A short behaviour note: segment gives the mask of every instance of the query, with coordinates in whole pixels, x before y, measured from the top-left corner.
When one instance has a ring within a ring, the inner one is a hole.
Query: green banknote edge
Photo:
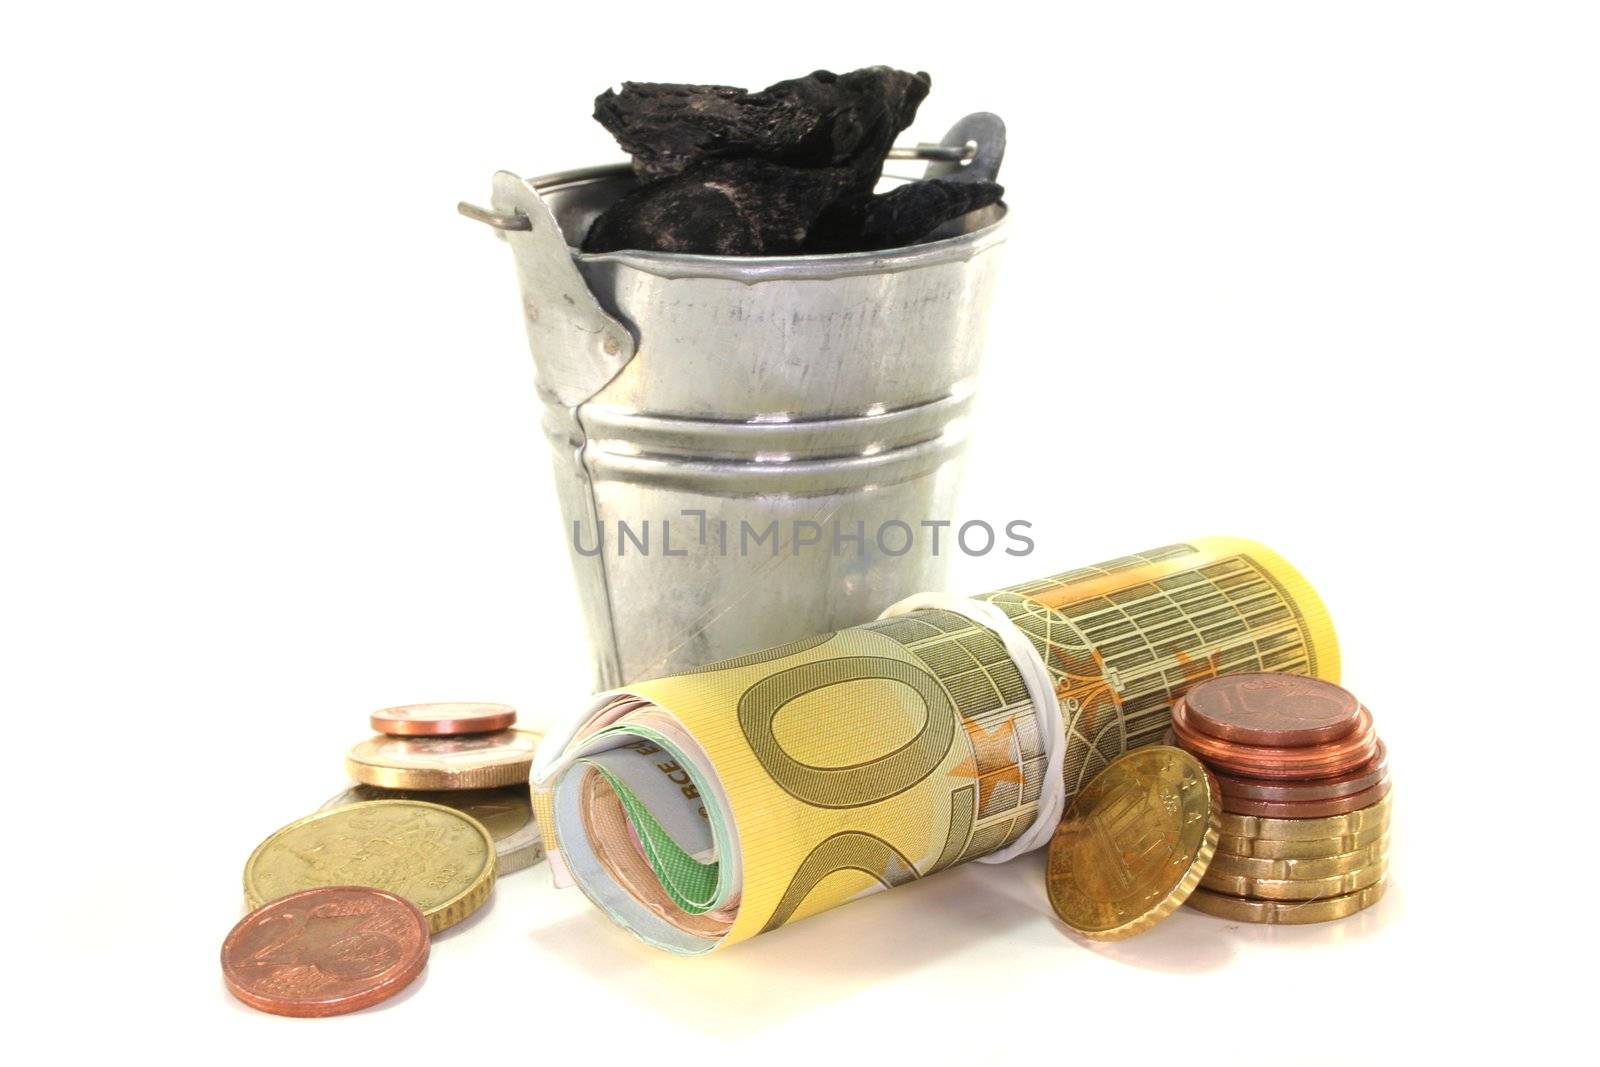
[[[626,815],[644,848],[647,859],[666,892],[677,906],[688,914],[701,914],[713,907],[718,881],[718,863],[702,864],[681,849],[645,806],[620,779],[598,764],[591,764],[607,780],[622,802]]]
[[[648,861],[673,902],[690,914],[700,914],[719,906],[730,897],[733,887],[726,884],[728,865],[719,863],[702,864],[682,850],[631,791],[601,767],[591,764],[605,776],[623,802],[625,812],[644,846]],[[727,856],[731,844],[724,814],[712,800],[715,795],[695,764],[672,741],[655,730],[630,724],[602,730],[597,736],[619,735],[651,741],[669,753],[691,777],[711,820],[713,839],[719,856]]]

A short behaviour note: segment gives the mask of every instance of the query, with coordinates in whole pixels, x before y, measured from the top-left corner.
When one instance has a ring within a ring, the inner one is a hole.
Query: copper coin
[[[1347,797],[1371,788],[1388,776],[1385,744],[1379,738],[1373,759],[1345,775],[1307,780],[1277,780],[1242,777],[1223,774],[1216,775],[1224,797],[1262,801],[1306,802]]]
[[[1240,776],[1276,779],[1305,779],[1331,777],[1348,773],[1371,760],[1376,754],[1377,740],[1369,710],[1362,706],[1356,730],[1346,737],[1332,742],[1300,747],[1278,747],[1246,745],[1209,736],[1191,729],[1186,720],[1184,702],[1180,700],[1172,708],[1172,727],[1179,746],[1196,755],[1212,768]]]
[[[220,959],[227,988],[240,1000],[263,1012],[294,1017],[322,1017],[351,1012],[374,1005],[405,988],[423,970],[429,954],[428,923],[415,905],[394,893],[363,886],[328,886],[299,891],[270,902],[247,915],[227,934]]]
[[[371,726],[378,732],[393,736],[448,736],[491,732],[509,728],[516,720],[517,714],[514,708],[502,704],[466,702],[416,704],[382,709],[370,715]]]
[[[1311,819],[1343,814],[1369,807],[1387,795],[1391,786],[1390,779],[1385,775],[1377,784],[1361,792],[1342,797],[1307,801],[1280,801],[1260,800],[1223,796],[1222,810],[1227,813],[1281,819]]]
[[[1361,706],[1354,696],[1337,685],[1311,677],[1280,673],[1246,673],[1223,675],[1197,684],[1182,697],[1188,726],[1199,732],[1242,744],[1279,747],[1298,747],[1339,740],[1356,730]]]
[[[1329,777],[1305,779],[1268,779],[1236,776],[1212,771],[1223,797],[1243,800],[1305,802],[1348,797],[1370,789],[1388,777],[1386,747],[1380,737],[1376,742],[1376,753],[1372,759],[1347,774]],[[1171,746],[1182,747],[1170,726],[1163,736],[1162,743]]]

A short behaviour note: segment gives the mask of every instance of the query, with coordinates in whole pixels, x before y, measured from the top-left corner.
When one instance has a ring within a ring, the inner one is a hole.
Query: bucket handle
[[[1003,159],[1006,146],[1006,128],[1003,120],[994,113],[978,112],[967,115],[950,128],[939,145],[918,145],[916,149],[940,149],[916,156],[930,160],[923,178],[963,182],[996,181]],[[892,150],[889,158],[895,158],[896,150]]]
[[[635,352],[636,339],[625,325],[603,309],[576,266],[562,230],[548,206],[531,183],[513,173],[504,170],[493,175],[491,209],[460,201],[458,212],[492,227],[512,246],[522,294],[525,324],[541,390],[572,411],[595,395],[625,367]],[[1003,158],[1006,139],[1004,122],[994,113],[980,112],[963,117],[946,134],[941,143],[891,148],[890,159],[928,159],[925,177],[967,182],[995,180]]]
[[[637,342],[626,326],[603,309],[575,265],[567,241],[548,205],[529,182],[508,170],[495,173],[492,184],[492,211],[461,204],[462,212],[499,229],[513,251],[523,303],[524,321],[535,362],[539,389],[574,410],[612,380],[632,358]]]
[[[921,142],[913,146],[897,146],[890,149],[886,157],[891,160],[929,160],[925,177],[966,181],[995,180],[1005,151],[1005,125],[994,113],[980,112],[966,116],[951,129],[940,143]],[[502,231],[525,231],[532,229],[533,221],[529,216],[515,212],[499,212],[465,201],[459,201],[456,209],[463,216]]]

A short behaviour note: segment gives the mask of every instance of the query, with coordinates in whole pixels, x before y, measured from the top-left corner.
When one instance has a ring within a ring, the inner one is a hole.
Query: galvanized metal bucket
[[[905,596],[942,587],[953,543],[948,530],[935,554],[927,523],[951,519],[1006,212],[1002,204],[954,221],[920,244],[881,252],[779,257],[727,257],[638,252],[587,254],[575,251],[593,218],[634,182],[627,166],[607,166],[524,179],[505,171],[494,176],[492,211],[462,204],[462,213],[494,225],[512,246],[567,535],[602,689],[861,623]],[[930,176],[993,177],[1004,150],[1004,126],[982,113],[959,122],[942,144],[895,150],[892,156],[930,158]]]

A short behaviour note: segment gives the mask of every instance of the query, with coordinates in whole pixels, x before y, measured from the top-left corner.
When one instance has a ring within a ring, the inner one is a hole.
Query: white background
[[[3,712],[7,719],[7,974],[22,1008],[8,1038],[75,1052],[169,1052],[279,1062],[544,1062],[587,1050],[667,1062],[715,1061],[1336,1062],[1569,1041],[1592,963],[1594,662],[1591,499],[1600,248],[1596,22],[1587,4],[1324,4],[891,5],[455,5],[422,15],[396,5],[35,5],[9,13],[0,40],[4,281]],[[540,725],[584,695],[589,678],[506,247],[453,211],[502,167],[532,174],[621,158],[589,114],[591,96],[624,78],[749,84],[878,62],[932,71],[935,89],[903,142],[936,138],[961,113],[994,109],[1011,127],[1003,174],[1016,224],[1005,257],[963,515],[1033,519],[1036,554],[957,561],[951,588],[972,592],[1196,535],[1233,532],[1276,546],[1322,590],[1342,638],[1346,683],[1375,709],[1397,779],[1392,893],[1371,913],[1319,929],[1241,928],[1186,911],[1146,936],[1108,948],[1071,940],[1048,915],[1040,858],[958,869],[696,961],[639,947],[540,868],[508,877],[483,915],[435,942],[427,976],[401,999],[353,1017],[306,1023],[251,1013],[222,990],[215,953],[240,910],[239,869],[258,839],[339,791],[342,755],[379,705],[437,699],[507,700]]]

